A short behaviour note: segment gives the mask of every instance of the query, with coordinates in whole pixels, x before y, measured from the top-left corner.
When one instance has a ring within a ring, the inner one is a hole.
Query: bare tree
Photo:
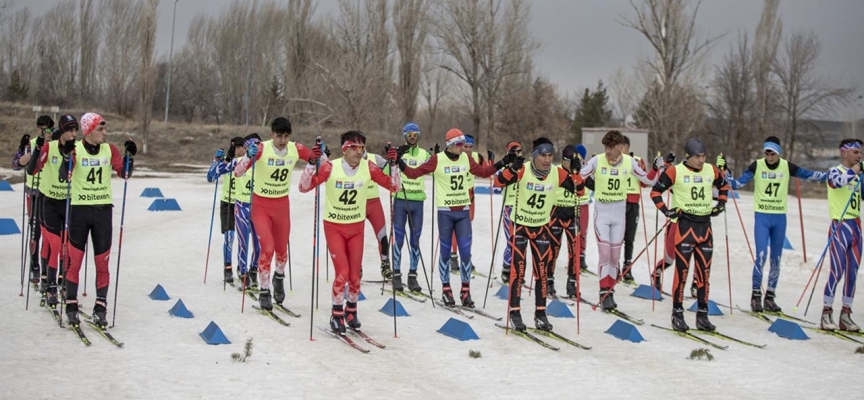
[[[641,107],[640,122],[654,132],[659,141],[655,145],[662,149],[668,148],[681,141],[688,132],[679,130],[700,125],[698,113],[682,113],[670,108],[680,100],[681,96],[697,96],[697,86],[688,86],[686,75],[696,69],[701,61],[720,37],[702,39],[696,34],[695,24],[701,0],[689,11],[690,0],[644,0],[639,7],[631,0],[631,5],[636,15],[630,17],[621,15],[618,22],[624,26],[634,29],[647,39],[654,50],[654,56],[642,62],[642,68],[652,75],[647,96],[648,104],[642,103],[645,107]],[[690,117],[696,118],[688,121],[676,121],[675,118]]]
[[[801,120],[806,116],[818,116],[831,115],[835,107],[846,104],[855,89],[850,87],[834,87],[815,74],[818,58],[821,52],[821,46],[814,32],[794,32],[784,43],[783,51],[774,62],[773,68],[783,94],[782,108],[785,118],[785,152],[790,160],[794,160],[797,143],[815,130],[815,126]]]
[[[441,60],[441,56],[428,51],[425,54],[426,60],[423,64],[422,75],[422,83],[420,87],[420,91],[425,103],[429,119],[429,126],[425,132],[434,133],[435,126],[442,100],[448,97],[453,90],[452,79],[452,74],[440,67],[445,61]]]
[[[139,78],[141,61],[139,51],[141,45],[137,21],[144,11],[142,3],[122,0],[102,0],[100,7],[104,31],[112,33],[105,36],[102,46],[99,68],[100,88],[105,108],[125,116],[130,116],[134,113],[140,87]]]
[[[287,7],[286,20],[286,40],[284,40],[285,64],[283,75],[283,86],[284,98],[295,98],[292,109],[296,115],[301,111],[313,113],[309,97],[311,91],[310,72],[312,68],[311,59],[312,52],[320,42],[316,43],[316,30],[312,18],[316,8],[312,0],[289,0]],[[283,112],[287,110],[283,107]]]
[[[399,56],[399,62],[397,92],[396,96],[400,106],[402,121],[414,121],[417,108],[417,99],[420,86],[420,77],[422,68],[423,52],[426,48],[425,44],[428,31],[427,22],[426,24],[429,3],[425,0],[396,0],[393,5],[393,22],[395,30],[394,35]]]
[[[38,101],[45,103],[51,103],[62,106],[69,104],[76,98],[77,80],[80,63],[78,21],[76,17],[76,5],[72,2],[60,2],[39,18],[39,22],[33,27],[34,39],[40,52],[38,66],[39,73],[38,80],[40,84],[37,94]]]
[[[31,12],[27,7],[17,11],[9,17],[4,25],[0,25],[0,49],[2,53],[0,57],[0,76],[4,77],[3,88],[6,92],[6,98],[13,101],[19,101],[27,99],[30,95],[31,81],[33,73],[35,58],[31,41],[31,24],[33,20]]]
[[[157,24],[157,15],[156,10],[160,1],[158,0],[144,0],[143,15],[141,15],[139,29],[139,39],[141,44],[139,49],[141,62],[140,83],[140,106],[141,124],[140,129],[143,135],[143,140],[142,153],[147,154],[149,126],[152,114],[152,106],[153,94],[155,86],[155,71],[153,57]]]
[[[96,20],[94,10],[94,0],[81,0],[79,4],[80,50],[80,60],[81,64],[78,95],[80,99],[91,100],[93,96],[93,92],[96,81],[96,66],[98,51],[100,40],[100,27]]]
[[[779,90],[771,79],[772,66],[777,56],[777,52],[782,33],[782,22],[778,16],[779,0],[764,0],[762,13],[756,29],[753,48],[752,61],[753,74],[756,92],[755,107],[757,124],[756,130],[762,137],[776,130],[779,98]]]

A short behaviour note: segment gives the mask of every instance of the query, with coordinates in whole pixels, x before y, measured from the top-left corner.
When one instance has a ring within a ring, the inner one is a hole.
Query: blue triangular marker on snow
[[[222,331],[215,322],[211,321],[204,331],[199,334],[206,343],[212,345],[225,344],[229,344],[231,343],[227,338]]]
[[[500,287],[498,291],[496,292],[495,297],[497,297],[500,299],[504,300],[508,300],[509,296],[509,285],[505,285],[501,287]]]
[[[147,211],[182,211],[176,199],[170,198],[168,199],[156,199],[153,201]]]
[[[154,198],[160,198],[164,197],[160,189],[158,188],[145,188],[141,194],[140,197]]]
[[[452,318],[450,318],[437,332],[461,341],[474,340],[478,340],[480,339],[470,326],[470,325],[462,321]]]
[[[636,289],[634,291],[630,296],[651,300],[653,295],[653,299],[659,301],[663,301],[662,293],[652,286],[642,284]]]
[[[170,300],[170,298],[165,290],[161,285],[162,284],[157,284],[155,288],[153,289],[149,295],[149,296],[152,300],[156,300],[165,301]]]
[[[391,298],[389,298],[383,307],[379,311],[387,315],[392,317],[394,313],[394,300]],[[397,299],[395,302],[395,313],[397,317],[406,316],[404,317],[410,316],[399,301]]]
[[[715,302],[709,299],[708,302],[708,316],[720,316],[724,315]],[[698,310],[698,302],[694,301],[694,302],[688,310],[688,311],[695,312]]]
[[[780,318],[778,318],[768,329],[769,331],[774,333],[783,338],[794,340],[808,340],[809,338],[799,324]]]
[[[784,240],[783,249],[786,250],[794,250],[793,246],[792,246],[790,241],[789,241],[788,237],[785,237]]]
[[[0,191],[14,191],[10,184],[7,181],[3,180],[4,181],[0,181]]]
[[[614,324],[607,329],[606,333],[622,340],[638,343],[644,341],[644,338],[635,326],[629,323],[617,319]]]
[[[182,300],[183,299],[179,299],[175,304],[168,312],[173,316],[183,318],[194,318],[192,312],[188,310]]]
[[[547,305],[546,314],[552,317],[559,318],[576,318],[572,312],[567,305],[562,302],[558,300],[551,300]]]
[[[21,233],[21,232],[17,224],[13,219],[4,218],[0,220],[0,235],[8,235],[17,234]]]

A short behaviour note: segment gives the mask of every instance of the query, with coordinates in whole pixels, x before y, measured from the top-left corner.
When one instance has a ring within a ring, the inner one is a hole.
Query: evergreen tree
[[[576,109],[571,127],[571,131],[576,142],[582,142],[582,128],[595,127],[605,126],[610,120],[612,115],[612,111],[608,106],[609,99],[606,88],[603,84],[601,79],[593,92],[588,89],[585,90]]]

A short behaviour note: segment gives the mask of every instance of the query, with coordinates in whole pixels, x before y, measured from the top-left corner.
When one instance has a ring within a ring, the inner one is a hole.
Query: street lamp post
[[[172,28],[170,50],[169,54],[168,77],[166,94],[165,115],[165,123],[167,126],[169,113],[170,101],[171,85],[172,73],[173,51],[173,46],[175,29],[176,11],[176,7],[179,0],[175,0],[174,4],[172,22]]]

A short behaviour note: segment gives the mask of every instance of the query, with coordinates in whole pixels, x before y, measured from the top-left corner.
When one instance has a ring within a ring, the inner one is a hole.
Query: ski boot
[[[627,272],[623,274],[622,280],[624,283],[629,284],[635,283],[635,280],[632,274],[632,269],[631,262],[629,261],[625,261],[624,265],[624,269]]]
[[[41,275],[40,269],[38,264],[32,261],[30,270],[29,279],[32,284],[37,285],[39,282]]]
[[[224,272],[224,281],[228,284],[234,285],[232,284],[234,283],[233,272],[231,267],[230,265],[225,267]]]
[[[535,328],[545,331],[552,331],[553,325],[549,321],[546,314],[545,310],[535,310],[535,316],[534,320],[535,324]]]
[[[45,293],[48,289],[50,286],[47,277],[48,276],[42,275],[40,281],[40,285],[39,290],[41,293]]]
[[[420,293],[422,292],[421,286],[419,284],[417,278],[417,270],[412,270],[414,271],[409,271],[407,284],[408,288],[411,292]]]
[[[701,307],[697,310],[696,323],[696,329],[699,330],[709,332],[714,332],[717,328],[708,320],[708,312],[707,308],[701,308]]]
[[[765,311],[762,305],[762,294],[761,289],[753,289],[751,296],[751,311],[754,313],[761,313]]]
[[[566,287],[566,294],[568,298],[577,298],[577,280],[575,275],[568,275]]]
[[[450,307],[455,307],[455,300],[452,293],[452,290],[449,284],[444,284],[442,287],[442,300],[445,306]]]
[[[273,299],[275,303],[281,305],[286,297],[284,287],[284,281],[285,275],[282,273],[274,272],[273,285]]]
[[[52,309],[55,309],[59,303],[57,292],[57,285],[50,285],[45,292],[46,301],[46,305]]]
[[[501,279],[504,284],[509,285],[511,269],[509,265],[504,264],[502,267],[501,275]]]
[[[357,315],[357,302],[347,302],[345,310],[345,320],[350,328],[356,331],[361,329],[361,323]]]
[[[346,330],[346,326],[344,316],[343,305],[333,305],[330,321],[330,327],[333,332],[340,335],[345,335]]]
[[[580,254],[580,270],[584,272],[588,272],[588,267],[585,256],[583,253],[581,256]]]
[[[392,279],[392,272],[389,260],[382,260],[381,263],[381,275],[384,280],[388,280]]]
[[[107,315],[107,302],[105,298],[97,297],[95,305],[93,309],[93,314],[92,319],[94,324],[104,330],[108,326]]]
[[[401,278],[402,274],[399,270],[393,272],[392,276],[392,280],[393,290],[396,291],[402,292],[405,290],[404,289]]]
[[[684,310],[681,308],[677,308],[673,310],[671,321],[672,329],[679,332],[688,332],[689,328],[684,319],[683,312]]]
[[[778,306],[774,300],[776,296],[774,291],[768,290],[765,295],[763,302],[763,307],[764,311],[769,312],[774,312],[779,313],[783,310]]]
[[[557,293],[554,286],[554,277],[548,277],[546,283],[546,288],[547,298],[552,299],[556,299],[557,295]]]
[[[269,289],[263,289],[258,292],[259,301],[259,305],[262,310],[268,311],[272,311],[273,307],[271,298],[271,294]]]
[[[457,253],[451,253],[450,259],[450,263],[449,261],[451,271],[455,272],[459,272],[460,271],[460,267],[459,258]]]
[[[80,325],[79,310],[78,303],[76,299],[70,299],[66,301],[65,311],[67,316],[68,325],[73,326]]]
[[[602,300],[601,306],[603,311],[611,311],[616,309],[617,305],[614,301],[614,293],[612,290],[604,289],[599,291],[599,295]]]
[[[860,326],[851,320],[851,307],[844,306],[841,310],[839,321],[839,329],[844,331],[855,332],[860,331]]]
[[[509,316],[510,327],[515,330],[523,332],[527,331],[527,327],[524,323],[522,319],[521,314],[519,310],[511,310]]]
[[[247,287],[254,291],[258,291],[259,289],[258,278],[258,273],[257,269],[250,269],[248,273],[248,277],[249,283],[247,283]]]
[[[834,323],[833,318],[833,308],[828,306],[822,308],[823,310],[820,325],[821,329],[830,331],[837,330],[838,326]]]
[[[463,283],[461,288],[460,295],[461,305],[470,308],[474,308],[475,304],[471,297],[470,290],[470,283]]]

